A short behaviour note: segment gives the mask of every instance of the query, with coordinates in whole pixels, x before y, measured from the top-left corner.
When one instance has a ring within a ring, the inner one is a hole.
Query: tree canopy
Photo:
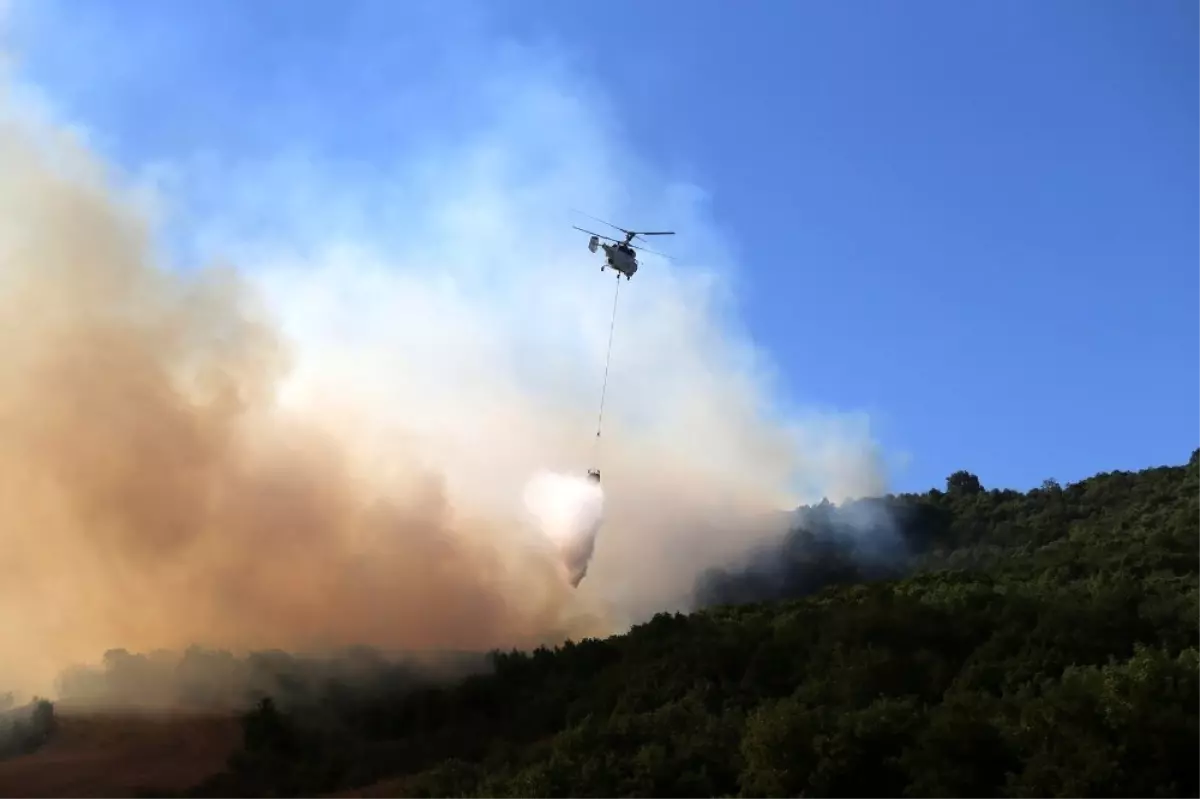
[[[451,683],[336,685],[299,703],[265,698],[245,716],[245,742],[224,773],[195,788],[193,795],[310,795],[367,786],[377,796],[1198,796],[1199,696],[1200,450],[1184,466],[1106,473],[1064,487],[1051,480],[1028,492],[987,489],[968,471],[949,476],[944,490],[803,510],[779,547],[732,570],[707,574],[697,583],[697,612],[659,615],[621,635],[523,652],[493,652],[488,670]]]

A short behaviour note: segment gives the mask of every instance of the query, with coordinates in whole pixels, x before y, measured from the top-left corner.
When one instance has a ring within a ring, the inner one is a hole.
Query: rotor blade
[[[668,235],[675,235],[674,231],[667,231],[663,232],[636,232],[635,235],[638,236],[645,236]]]
[[[637,251],[651,254],[670,260],[674,260],[671,256],[636,245],[628,245]]]
[[[574,212],[619,230],[624,233],[628,234],[632,232],[604,220],[581,211],[577,209],[570,209]]]
[[[619,240],[609,237],[598,234],[592,231],[581,228],[577,226],[573,226],[574,229],[584,232],[597,237],[598,238],[607,240],[616,243],[620,243]]]

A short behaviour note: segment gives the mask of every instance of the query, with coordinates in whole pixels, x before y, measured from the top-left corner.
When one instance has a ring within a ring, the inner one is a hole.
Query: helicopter
[[[624,275],[628,281],[639,268],[637,252],[646,252],[666,258],[670,257],[640,246],[634,247],[632,243],[635,237],[674,235],[674,231],[630,231],[587,214],[583,215],[614,228],[625,234],[624,242],[577,226],[573,228],[591,236],[588,245],[589,250],[594,253],[599,247],[605,251],[606,263],[601,266],[601,271],[610,268],[617,272],[617,277]],[[601,240],[612,242],[612,244],[604,244]]]

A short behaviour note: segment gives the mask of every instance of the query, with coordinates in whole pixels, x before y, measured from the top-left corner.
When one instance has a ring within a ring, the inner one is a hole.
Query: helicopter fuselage
[[[618,245],[600,244],[606,254],[606,266],[624,275],[629,279],[636,273],[639,267],[636,256],[631,249]]]

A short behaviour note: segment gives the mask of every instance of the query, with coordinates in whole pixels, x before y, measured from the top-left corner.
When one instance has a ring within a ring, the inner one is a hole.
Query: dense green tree
[[[966,496],[980,494],[984,489],[978,477],[970,472],[960,470],[947,477],[947,494],[954,496]]]

